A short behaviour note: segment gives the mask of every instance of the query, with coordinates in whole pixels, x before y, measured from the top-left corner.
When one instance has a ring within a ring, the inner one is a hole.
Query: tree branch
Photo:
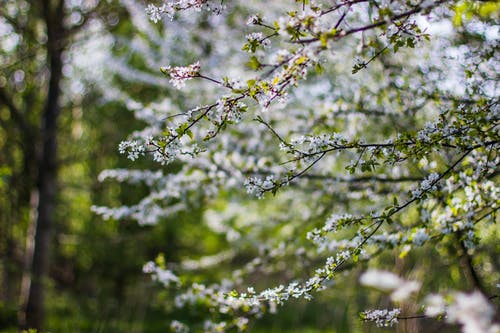
[[[8,111],[9,110],[11,117],[17,124],[20,130],[26,133],[31,133],[32,129],[27,122],[24,116],[21,111],[17,108],[11,99],[8,95],[6,90],[2,87],[0,87],[0,101],[7,106]]]

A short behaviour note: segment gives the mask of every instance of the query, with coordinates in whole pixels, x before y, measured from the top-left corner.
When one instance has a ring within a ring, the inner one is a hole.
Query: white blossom
[[[451,323],[458,323],[462,325],[462,333],[496,333],[500,331],[500,325],[492,323],[495,313],[495,309],[482,294],[477,291],[469,294],[463,293],[458,293],[454,295],[452,304],[448,306],[446,320]]]
[[[371,269],[364,273],[360,278],[360,283],[366,286],[373,287],[379,289],[383,291],[391,292],[391,299],[395,301],[401,301],[407,299],[412,293],[417,292],[420,288],[421,284],[417,281],[410,281],[402,279],[396,275],[392,273],[385,271]]]
[[[119,152],[122,154],[126,154],[129,159],[133,161],[137,159],[141,156],[145,154],[145,148],[143,144],[136,140],[132,140],[134,141],[122,141],[119,145]]]
[[[444,314],[446,310],[446,303],[444,299],[441,295],[436,294],[433,294],[426,296],[424,300],[425,308],[425,315],[431,317],[436,317],[436,316]]]
[[[420,246],[430,239],[429,235],[427,233],[425,228],[420,228],[416,230],[410,237],[414,245]]]
[[[176,320],[173,320],[170,325],[170,329],[174,332],[179,333],[188,333],[190,328],[181,322]]]
[[[178,89],[182,89],[185,85],[185,82],[193,78],[198,76],[200,71],[200,62],[196,62],[192,64],[184,67],[180,66],[176,67],[166,66],[160,68],[161,72],[165,74],[170,76],[170,81],[169,81],[172,85]]]
[[[398,317],[400,313],[400,309],[396,308],[391,310],[385,309],[369,310],[362,312],[361,316],[364,321],[373,321],[379,327],[392,327],[393,325],[398,323]]]

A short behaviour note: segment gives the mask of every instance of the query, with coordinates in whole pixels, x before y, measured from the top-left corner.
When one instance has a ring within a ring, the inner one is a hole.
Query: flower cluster
[[[243,46],[243,50],[253,53],[257,50],[257,48],[261,46],[265,48],[271,47],[270,46],[271,42],[269,38],[264,37],[264,35],[260,32],[257,32],[246,35],[247,43]]]
[[[313,136],[301,136],[297,138],[292,139],[288,147],[292,149],[298,156],[304,155],[308,156],[313,155],[324,152],[326,150],[340,148],[346,145],[348,141],[342,134],[338,133],[332,134],[325,134]],[[301,147],[304,146],[304,149],[300,150],[295,149]]]
[[[246,180],[244,184],[247,190],[247,193],[254,195],[259,199],[263,198],[264,193],[273,189],[276,185],[276,181],[274,175],[268,175],[264,180],[256,177],[252,177]]]
[[[440,177],[438,173],[432,173],[427,176],[427,178],[422,181],[419,187],[411,191],[412,196],[415,198],[419,198],[424,194],[430,191],[435,191],[437,188],[436,184]]]
[[[462,333],[496,333],[500,331],[500,325],[493,322],[495,313],[495,309],[480,292],[476,291],[471,293],[464,293],[462,292],[452,293],[446,297],[436,294],[428,295],[425,299],[425,314],[430,317],[435,317],[439,315],[444,315],[447,322],[462,325]]]
[[[201,63],[197,62],[192,64],[185,67],[170,67],[172,66],[161,67],[160,69],[163,74],[170,76],[170,81],[169,81],[172,85],[178,89],[184,88],[186,81],[199,76],[200,72],[200,64]]]
[[[170,325],[170,328],[173,332],[178,333],[188,333],[190,328],[181,322],[176,320],[173,320]]]
[[[357,220],[349,213],[339,215],[337,214],[332,214],[326,221],[323,227],[320,229],[315,228],[307,233],[307,239],[311,240],[314,243],[320,248],[325,245],[328,240],[326,236],[329,233],[334,233],[338,230],[344,227],[345,225]]]
[[[373,269],[364,273],[360,278],[360,283],[366,286],[374,287],[383,291],[391,292],[391,299],[395,301],[402,301],[409,297],[411,293],[417,292],[420,288],[421,284],[416,281],[409,281],[402,279],[396,275],[390,272]]]
[[[447,309],[447,321],[453,323],[460,323],[463,327],[463,333],[493,332],[497,332],[500,328],[498,325],[492,326],[492,321],[495,314],[495,309],[482,294],[476,291],[476,292],[470,294],[462,293],[457,293],[453,298],[453,302]]]
[[[414,245],[420,246],[424,243],[430,239],[430,238],[425,228],[418,228],[410,237],[410,238]]]
[[[398,317],[401,312],[399,308],[396,308],[391,310],[385,309],[368,310],[361,313],[360,316],[362,320],[369,322],[374,322],[379,327],[392,327],[393,325],[398,323]]]
[[[134,141],[122,141],[119,145],[118,149],[121,154],[126,154],[129,159],[133,161],[137,159],[141,156],[144,155],[146,150],[143,144],[136,140],[132,140]]]
[[[229,123],[231,124],[240,122],[242,118],[242,113],[246,112],[247,108],[246,104],[233,98],[227,96],[219,99],[215,108],[212,108],[207,114],[208,119],[215,125],[220,125],[225,123]]]
[[[262,19],[259,15],[255,14],[248,17],[246,23],[248,25],[253,25],[262,23]]]
[[[153,278],[157,281],[161,283],[165,286],[175,285],[178,286],[180,285],[180,281],[179,277],[174,274],[171,270],[161,268],[153,262],[147,262],[143,267],[143,272],[148,274],[152,274]]]
[[[153,4],[149,4],[146,8],[146,12],[152,22],[156,23],[161,20],[162,15],[165,14],[172,19],[174,14],[173,6],[168,4],[163,4],[159,7]]]
[[[212,9],[208,0],[179,0],[175,1],[170,1],[166,2],[159,7],[153,4],[149,4],[146,8],[146,12],[152,22],[156,23],[161,19],[162,15],[166,15],[168,18],[172,19],[177,11],[180,11],[190,9],[200,10],[205,7],[209,10]],[[220,10],[220,7],[212,7],[215,9]]]

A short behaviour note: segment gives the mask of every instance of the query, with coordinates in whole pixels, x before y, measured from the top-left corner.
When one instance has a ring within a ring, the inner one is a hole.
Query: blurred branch
[[[478,290],[486,297],[488,297],[488,294],[475,269],[472,261],[472,257],[469,254],[464,242],[460,238],[460,234],[457,234],[458,239],[459,243],[462,253],[461,260],[464,267],[465,265],[465,274],[470,283],[474,288]]]
[[[31,133],[32,128],[26,121],[22,113],[15,105],[11,99],[8,95],[5,89],[6,88],[0,87],[0,101],[7,106],[7,108],[10,112],[10,114],[12,118],[18,125],[20,130],[24,132],[26,133],[24,134]]]
[[[40,45],[37,47],[33,47],[33,52],[25,54],[21,56],[16,57],[14,61],[1,67],[0,68],[0,72],[3,72],[4,75],[8,75],[11,73],[7,73],[7,70],[32,58],[37,56],[38,52],[42,51],[46,49],[46,45]],[[89,41],[94,38],[95,38],[105,34],[101,31],[96,31],[91,33],[87,33],[79,39],[75,40],[71,42],[71,46],[78,46],[79,44],[83,44]],[[67,45],[59,45],[56,50],[63,50]]]
[[[4,18],[14,29],[19,35],[23,35],[24,36],[28,35],[31,40],[36,40],[34,32],[29,25],[24,24],[20,24],[15,18],[7,14],[4,8],[0,7],[0,17]]]

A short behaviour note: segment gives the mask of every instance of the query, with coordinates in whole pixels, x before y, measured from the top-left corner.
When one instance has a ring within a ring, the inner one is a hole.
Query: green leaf
[[[318,74],[322,74],[324,70],[323,69],[323,68],[320,63],[316,63],[315,65],[315,69]]]
[[[256,56],[252,56],[248,62],[246,64],[248,67],[254,70],[260,70],[258,69],[262,68],[262,64],[260,62],[257,58]]]

